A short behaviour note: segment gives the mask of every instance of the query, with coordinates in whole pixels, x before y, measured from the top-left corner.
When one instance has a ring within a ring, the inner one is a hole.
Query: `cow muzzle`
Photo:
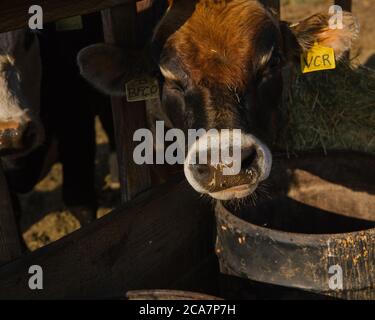
[[[0,156],[6,156],[22,154],[28,153],[30,151],[36,146],[39,140],[40,132],[37,125],[33,121],[29,120],[16,121],[10,120],[12,121],[0,121]]]
[[[229,135],[221,133],[207,134],[199,138],[190,148],[187,156],[185,160],[184,169],[185,175],[188,181],[195,190],[203,194],[207,194],[213,198],[224,201],[244,198],[249,196],[256,190],[260,183],[269,177],[272,165],[272,156],[268,147],[257,138],[250,134],[236,133],[232,130]]]

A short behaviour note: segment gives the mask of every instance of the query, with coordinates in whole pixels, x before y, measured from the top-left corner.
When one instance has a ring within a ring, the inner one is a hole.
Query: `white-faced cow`
[[[345,51],[351,47],[352,41],[358,36],[358,26],[353,16],[349,13],[344,13],[342,29],[330,28],[328,12],[314,15],[298,23],[292,25],[283,21],[257,1],[243,0],[206,0],[196,1],[177,0],[169,1],[170,7],[155,31],[152,48],[163,78],[162,106],[166,116],[170,119],[174,126],[186,131],[190,128],[202,129],[240,129],[242,133],[242,166],[240,174],[226,177],[222,172],[224,165],[217,166],[193,164],[189,158],[200,151],[201,144],[193,144],[185,161],[185,174],[191,186],[199,192],[221,200],[229,200],[247,197],[269,176],[272,164],[272,154],[270,150],[280,123],[278,111],[283,88],[282,69],[288,63],[299,63],[301,53],[310,49],[316,41],[323,46],[333,48],[337,59],[342,58]],[[84,49],[78,57],[82,75],[98,88],[110,94],[124,94],[125,83],[141,70],[142,61],[137,61],[138,56],[101,43]],[[208,137],[204,135],[199,141]]]
[[[43,129],[39,118],[40,100],[41,70],[41,61],[39,47],[38,43],[35,39],[34,34],[25,30],[14,31],[0,34],[0,156],[22,156],[28,153],[43,142]]]
[[[76,63],[76,55],[80,49],[103,38],[100,13],[82,17],[83,25],[81,30],[65,31],[57,31],[54,23],[45,25],[43,31],[35,33],[25,29],[0,34],[0,155],[12,193],[27,193],[47,174],[54,162],[61,161],[63,165],[63,183],[62,190],[64,203],[76,216],[82,224],[86,224],[96,218],[97,199],[95,191],[95,126],[94,117],[98,110],[109,134],[112,145],[114,140],[111,125],[112,119],[109,99],[91,88],[80,76]]]

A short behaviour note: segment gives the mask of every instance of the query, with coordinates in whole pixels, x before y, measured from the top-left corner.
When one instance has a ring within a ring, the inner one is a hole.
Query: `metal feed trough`
[[[270,182],[269,197],[259,200],[256,207],[251,206],[234,208],[219,202],[216,207],[217,225],[217,237],[216,251],[219,258],[222,272],[252,280],[281,286],[298,288],[343,299],[375,299],[375,158],[369,155],[345,152],[330,152],[328,156],[317,154],[307,154],[292,158],[281,160],[276,165]]]

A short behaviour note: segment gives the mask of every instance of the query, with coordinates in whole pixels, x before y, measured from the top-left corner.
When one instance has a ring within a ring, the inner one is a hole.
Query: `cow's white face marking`
[[[22,128],[28,123],[32,123],[35,128],[35,140],[32,147],[39,145],[43,139],[43,132],[39,118],[41,79],[41,60],[38,40],[36,36],[28,34],[26,30],[22,29],[0,34],[0,123],[5,130],[8,124],[15,125]]]
[[[26,116],[26,110],[22,109],[20,105],[20,100],[21,94],[19,84],[21,79],[19,78],[21,77],[15,65],[15,58],[7,54],[3,54],[5,55],[0,55],[0,121],[2,122],[11,121],[16,119],[20,119]]]

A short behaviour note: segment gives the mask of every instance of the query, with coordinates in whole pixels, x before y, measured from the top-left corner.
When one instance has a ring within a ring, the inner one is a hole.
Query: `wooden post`
[[[8,185],[2,170],[1,161],[0,163],[0,265],[4,264],[13,260],[21,256],[22,252],[21,248],[21,244],[19,236],[19,232],[16,224],[15,217],[13,210],[10,196],[8,190]]]
[[[348,11],[351,12],[352,10],[352,0],[335,0],[335,4],[341,6],[344,11]],[[350,51],[349,51],[345,53],[344,59],[348,60],[349,62],[350,58]]]
[[[335,4],[338,5],[342,7],[344,11],[348,11],[351,12],[352,10],[352,0],[335,0]]]
[[[136,145],[133,140],[133,135],[136,130],[140,128],[146,128],[146,119],[145,102],[128,103],[125,98],[113,97],[112,102],[119,166],[119,170],[122,195],[122,201],[125,202],[132,199],[140,193],[150,188],[151,184],[150,172],[148,167],[136,165],[133,159],[133,151]],[[137,13],[136,2],[134,2],[102,11],[102,15],[104,32],[106,42],[112,44],[129,49],[135,48],[137,44]]]
[[[261,0],[262,3],[267,7],[273,10],[279,14],[280,16],[280,0]]]

